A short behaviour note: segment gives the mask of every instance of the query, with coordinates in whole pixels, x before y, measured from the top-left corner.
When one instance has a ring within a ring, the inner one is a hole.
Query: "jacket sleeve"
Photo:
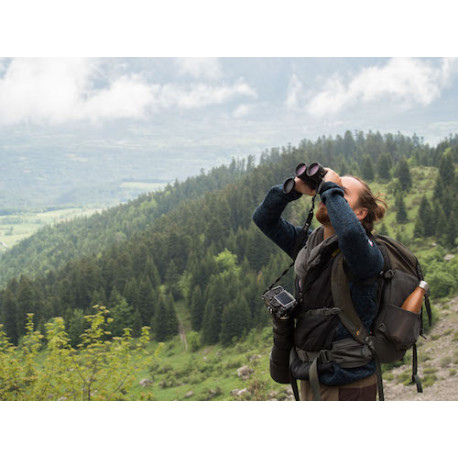
[[[366,233],[366,231],[345,199],[343,189],[335,183],[331,182],[325,182],[320,189],[321,200],[326,206],[331,223],[335,231],[339,241],[339,246],[345,258],[350,273],[357,280],[363,280],[377,275],[383,269],[383,257],[377,245]]]
[[[303,195],[293,190],[290,194],[284,194],[281,185],[276,185],[270,189],[263,201],[257,208],[253,215],[253,220],[262,232],[276,244],[292,258],[294,257],[294,248],[297,237],[301,234],[302,228],[295,226],[280,216],[289,203],[300,198]]]
[[[289,355],[294,342],[293,333],[294,335],[294,321],[292,318],[286,319],[279,319],[273,316],[273,339],[274,343],[270,355],[270,374],[272,379],[277,383],[286,384],[290,383],[289,364]]]

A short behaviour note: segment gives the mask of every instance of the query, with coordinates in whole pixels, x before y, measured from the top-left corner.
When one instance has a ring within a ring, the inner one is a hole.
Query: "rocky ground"
[[[458,296],[448,301],[436,306],[439,313],[438,319],[433,328],[426,333],[427,340],[420,338],[418,342],[418,373],[422,381],[423,393],[418,393],[415,385],[410,384],[412,369],[410,357],[409,362],[384,373],[384,393],[386,401],[453,401],[458,400]],[[272,392],[269,396],[271,400],[280,400],[295,401],[290,387],[285,387],[279,398],[278,392]],[[410,349],[407,355],[411,354]]]
[[[437,306],[439,313],[439,318],[435,325],[426,335],[428,340],[420,339],[418,350],[419,364],[418,372],[422,380],[423,386],[423,393],[417,393],[415,385],[406,385],[402,382],[411,378],[411,363],[399,367],[392,370],[392,380],[384,380],[384,391],[386,400],[397,401],[453,401],[458,400],[458,296],[449,301]]]

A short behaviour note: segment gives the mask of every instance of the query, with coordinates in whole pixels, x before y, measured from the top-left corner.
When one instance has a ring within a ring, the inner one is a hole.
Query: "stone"
[[[255,372],[253,370],[247,366],[242,366],[237,370],[237,374],[242,380],[246,380],[250,378],[251,373]]]

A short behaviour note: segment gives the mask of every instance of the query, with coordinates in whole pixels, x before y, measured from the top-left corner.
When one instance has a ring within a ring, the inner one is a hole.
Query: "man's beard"
[[[317,220],[323,225],[328,224],[330,224],[330,219],[326,208],[324,205],[320,205],[317,210],[315,215]]]

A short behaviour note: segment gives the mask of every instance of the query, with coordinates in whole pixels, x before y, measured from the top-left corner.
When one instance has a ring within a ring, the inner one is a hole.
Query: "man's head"
[[[383,218],[387,207],[386,203],[381,199],[373,194],[368,185],[362,180],[353,176],[343,176],[341,179],[341,185],[344,190],[344,196],[351,208],[363,226],[367,233],[372,233],[375,222]],[[330,220],[325,206],[321,203],[316,213],[317,220],[323,225],[330,224]]]

